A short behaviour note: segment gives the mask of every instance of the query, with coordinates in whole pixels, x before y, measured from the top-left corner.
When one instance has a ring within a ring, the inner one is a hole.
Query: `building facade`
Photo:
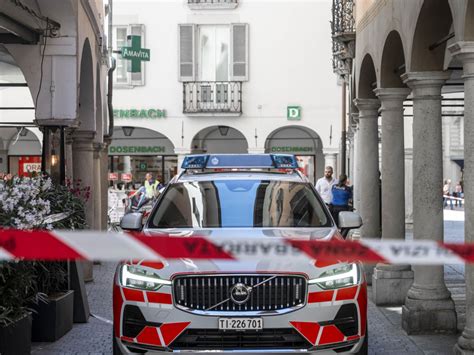
[[[54,0],[20,1],[0,0],[0,172],[23,175],[35,171],[46,171],[57,183],[64,183],[67,178],[81,181],[84,186],[90,187],[91,197],[86,203],[87,224],[94,229],[106,228],[107,223],[106,207],[107,203],[107,146],[109,133],[109,117],[107,107],[106,79],[109,68],[106,34],[104,27],[105,12],[103,0],[67,0],[58,2]]]
[[[340,137],[339,111],[340,91],[331,74],[329,27],[327,22],[331,1],[313,2],[302,1],[276,2],[247,0],[205,1],[194,0],[158,1],[114,0],[114,50],[119,51],[127,42],[127,36],[140,35],[140,47],[150,49],[151,61],[142,63],[140,73],[130,72],[130,63],[117,56],[114,93],[115,131],[109,151],[109,169],[120,184],[121,174],[138,184],[142,181],[146,172],[152,172],[165,183],[178,171],[184,155],[192,153],[290,153],[298,155],[304,171],[312,181],[323,175],[324,165],[337,166]]]
[[[473,156],[474,88],[474,0],[334,0],[338,10],[355,9],[355,29],[346,35],[344,29],[335,34],[346,51],[354,49],[350,60],[337,56],[341,63],[335,66],[350,84],[354,110],[351,125],[351,145],[353,149],[357,197],[364,223],[361,233],[361,238],[405,239],[405,217],[408,206],[412,206],[414,240],[443,241],[443,179],[460,180],[462,167],[465,196],[465,242],[474,242],[473,232],[474,162]],[[402,326],[410,334],[433,332],[456,332],[457,324],[456,312],[450,292],[445,287],[443,266],[392,266],[380,264],[376,266],[372,276],[374,300],[379,305],[403,304]],[[467,305],[466,326],[455,348],[455,353],[472,354],[474,350],[474,325],[473,271],[471,266],[466,266]],[[379,192],[373,189],[381,171],[381,213]],[[348,11],[338,11],[343,19]]]

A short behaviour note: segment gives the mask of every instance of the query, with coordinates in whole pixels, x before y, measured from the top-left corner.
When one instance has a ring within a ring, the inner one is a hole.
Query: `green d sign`
[[[150,50],[148,49],[141,48],[141,36],[130,35],[126,37],[130,47],[122,47],[121,55],[123,59],[131,60],[131,72],[136,73],[141,72],[141,61],[150,61]]]
[[[301,120],[301,107],[299,106],[288,106],[287,109],[287,119],[290,120]]]

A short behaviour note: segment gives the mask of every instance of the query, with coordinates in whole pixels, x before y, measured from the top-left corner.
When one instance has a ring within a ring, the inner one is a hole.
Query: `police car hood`
[[[251,273],[301,273],[310,277],[318,276],[321,272],[315,265],[315,261],[302,252],[295,250],[288,243],[286,248],[282,245],[264,243],[269,237],[276,241],[280,238],[287,238],[303,240],[330,240],[336,232],[336,228],[332,227],[324,228],[227,228],[205,229],[165,229],[144,231],[145,234],[151,237],[179,236],[184,238],[195,237],[202,237],[219,246],[231,254],[240,255],[234,260],[225,260],[189,258],[161,260],[165,266],[159,270],[159,276],[170,280],[175,276],[182,274]]]

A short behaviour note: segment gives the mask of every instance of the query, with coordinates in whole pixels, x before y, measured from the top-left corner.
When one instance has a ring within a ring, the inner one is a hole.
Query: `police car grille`
[[[189,276],[180,276],[174,279],[174,298],[175,304],[183,308],[191,310],[230,312],[278,310],[295,307],[304,304],[306,295],[306,280],[303,276],[293,275],[267,275],[211,275]],[[230,300],[230,289],[239,282],[247,286],[255,286],[250,293],[248,301],[240,305]]]

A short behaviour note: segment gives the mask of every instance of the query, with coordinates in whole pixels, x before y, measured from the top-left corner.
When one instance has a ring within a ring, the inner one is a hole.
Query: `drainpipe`
[[[113,95],[113,73],[116,68],[116,62],[115,58],[111,56],[113,52],[112,53],[113,42],[112,44],[113,22],[113,0],[109,0],[108,9],[108,54],[111,60],[111,65],[108,71],[108,86],[107,101],[109,121],[109,126],[108,133],[103,138],[111,138],[113,134],[114,126],[113,103],[112,105]]]

